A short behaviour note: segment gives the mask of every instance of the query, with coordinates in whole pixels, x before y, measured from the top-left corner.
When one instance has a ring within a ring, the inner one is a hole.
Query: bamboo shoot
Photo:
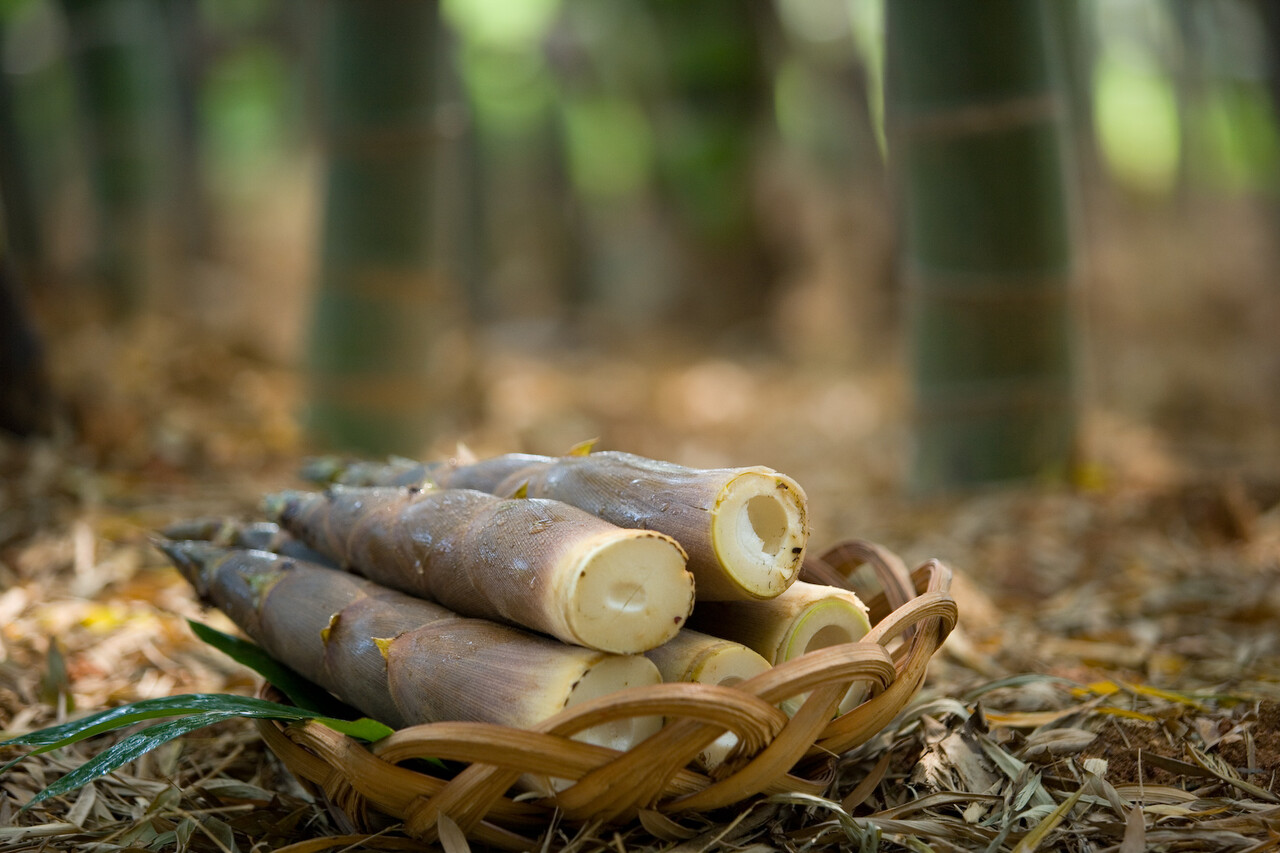
[[[395,728],[445,720],[482,721],[528,729],[569,706],[631,686],[660,683],[658,669],[643,656],[621,656],[568,645],[485,620],[464,618],[445,608],[334,569],[259,551],[226,548],[206,542],[166,542],[159,545],[206,602],[222,610],[269,654],[363,712]],[[655,717],[621,720],[583,731],[577,739],[625,751],[657,730],[662,723]]]
[[[765,467],[696,469],[620,452],[605,451],[554,457],[512,453],[470,463],[430,463],[417,466],[395,459],[379,471],[377,466],[332,464],[322,469],[333,480],[364,485],[388,485],[430,481],[442,488],[474,489],[505,497],[517,494],[564,501],[623,528],[656,530],[675,538],[689,554],[688,568],[695,576],[700,601],[773,598],[787,588],[797,577],[808,536],[807,505],[804,491],[791,478]]]
[[[646,657],[657,665],[664,682],[693,682],[713,684],[721,686],[733,686],[770,668],[770,662],[753,650],[741,644],[688,629],[684,629],[664,645],[645,653]],[[731,732],[727,732],[698,754],[695,760],[700,768],[711,771],[722,765],[738,742],[738,737]]]
[[[230,518],[202,517],[174,522],[161,529],[161,534],[169,540],[194,540],[210,542],[214,544],[244,549],[261,550],[337,568],[336,564],[323,555],[307,546],[273,522],[260,522],[242,523]]]
[[[439,602],[463,615],[487,618],[541,631],[569,643],[622,654],[642,652],[668,641],[684,623],[693,607],[693,579],[685,567],[685,554],[674,540],[657,532],[621,529],[573,507],[555,501],[536,499],[502,499],[479,491],[336,486],[324,493],[289,493],[267,500],[282,526],[315,550],[381,584]]]
[[[775,666],[811,651],[859,640],[871,629],[867,608],[853,591],[798,581],[782,594],[771,600],[700,603],[689,623],[693,629],[740,643],[754,650]],[[862,700],[863,690],[855,686],[842,701],[840,711],[846,711]]]

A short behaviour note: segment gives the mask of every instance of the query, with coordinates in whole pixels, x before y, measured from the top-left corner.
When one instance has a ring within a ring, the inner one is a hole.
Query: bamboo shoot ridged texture
[[[281,524],[317,551],[383,585],[434,600],[460,613],[523,626],[578,645],[625,654],[645,651],[670,639],[686,621],[693,604],[693,578],[686,569],[684,551],[670,538],[654,531],[624,530],[567,504],[541,499],[505,499],[467,489],[419,490],[401,488],[337,486],[324,493],[289,493],[274,500]]]

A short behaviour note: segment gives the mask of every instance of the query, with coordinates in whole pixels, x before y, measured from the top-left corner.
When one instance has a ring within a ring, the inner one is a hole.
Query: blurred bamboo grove
[[[5,0],[0,3],[0,192],[5,224],[6,304],[86,304],[124,329],[141,312],[191,315],[212,334],[235,336],[273,357],[305,367],[315,442],[351,450],[415,452],[442,434],[463,434],[476,411],[476,358],[492,345],[684,341],[742,356],[773,355],[840,370],[901,361],[916,390],[918,486],[1061,472],[1071,461],[1082,394],[1137,407],[1173,421],[1205,417],[1186,385],[1210,350],[1229,375],[1205,379],[1225,425],[1241,407],[1275,399],[1280,353],[1256,348],[1280,313],[1255,284],[1277,269],[1267,250],[1278,191],[1276,4],[1273,0],[1067,0],[1005,4],[945,25],[925,0],[824,0],[441,0]],[[963,133],[933,145],[919,127],[971,119],[1011,96],[1032,120],[1025,135],[967,161]],[[992,429],[949,426],[1014,374],[1040,390],[1016,390],[1012,420]],[[6,365],[38,363],[28,330],[6,336]],[[984,441],[1012,468],[977,463]],[[1157,346],[1195,328],[1180,351]]]
[[[1015,0],[990,0],[973,7],[942,0],[906,0],[889,4],[886,51],[890,150],[898,180],[902,228],[902,279],[908,296],[911,376],[916,412],[911,483],[920,491],[1034,476],[1067,469],[1074,455],[1076,413],[1072,361],[1071,252],[1061,143],[1065,110],[1062,84],[1054,70],[1046,5]]]

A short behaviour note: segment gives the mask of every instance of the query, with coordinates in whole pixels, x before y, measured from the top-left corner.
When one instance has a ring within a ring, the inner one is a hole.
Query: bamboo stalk
[[[163,197],[170,140],[171,96],[164,53],[165,44],[159,4],[143,0],[60,0],[69,36],[71,62],[83,124],[94,199],[96,240],[94,266],[104,285],[107,307],[119,317],[133,316],[145,305],[160,275],[166,224]]]
[[[380,472],[376,466],[314,466],[313,473],[326,472],[333,479],[367,484],[389,484],[428,479],[443,488],[473,489],[503,496],[520,494],[566,502],[623,528],[657,530],[677,540],[689,555],[689,569],[696,579],[699,601],[770,598],[779,594],[795,580],[801,566],[808,537],[807,500],[802,488],[791,478],[764,466],[716,469],[697,469],[619,452],[603,451],[554,457],[512,453],[470,463],[428,463],[418,468],[392,461]]]
[[[15,266],[0,255],[0,376],[4,377],[0,390],[0,429],[23,435],[48,432],[53,424],[54,401],[41,338],[30,318],[25,300],[19,292]]]
[[[443,45],[438,3],[331,0],[313,5],[320,39],[318,78],[322,104],[325,183],[316,288],[308,354],[307,425],[311,438],[327,447],[368,452],[410,452],[433,435],[456,431],[470,390],[469,337],[462,297],[434,251],[433,233],[436,210],[433,173],[441,142],[438,127],[438,74],[445,66],[435,60]]]
[[[1072,257],[1060,132],[1065,106],[1050,58],[1049,25],[1042,0],[993,0],[975,5],[941,0],[902,0],[887,4],[887,102],[890,150],[902,202],[904,274],[908,288],[915,423],[911,479],[914,489],[924,492],[1010,479],[1064,476],[1073,458],[1076,428],[1073,352]]]
[[[164,542],[159,545],[206,602],[222,610],[269,654],[363,712],[395,728],[447,720],[482,721],[528,729],[566,708],[628,687],[660,683],[658,669],[642,656],[616,655],[569,645],[485,620],[465,618],[437,604],[427,602],[337,570],[260,551],[227,548],[205,542]],[[624,750],[654,733],[660,725],[658,718],[631,718],[582,731],[579,740]]]
[[[661,220],[677,247],[675,309],[703,333],[754,331],[764,322],[778,287],[781,257],[767,235],[761,208],[752,196],[763,147],[772,132],[774,75],[768,59],[770,45],[782,37],[776,4],[763,0],[689,3],[667,0],[645,4],[656,26],[664,56],[662,87],[646,105],[654,123],[656,183],[662,206]]]
[[[474,490],[334,487],[324,493],[288,493],[268,500],[269,508],[287,530],[324,555],[384,585],[431,599],[466,615],[487,618],[541,631],[569,643],[624,654],[642,652],[669,640],[684,623],[693,605],[693,578],[685,568],[685,555],[675,540],[654,531],[624,530],[568,505],[543,499],[503,499]]]

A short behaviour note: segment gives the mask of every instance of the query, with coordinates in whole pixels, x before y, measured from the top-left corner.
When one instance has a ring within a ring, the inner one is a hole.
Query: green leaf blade
[[[373,742],[392,733],[392,729],[372,719],[345,720],[324,716],[308,710],[256,698],[227,694],[188,694],[140,701],[5,741],[0,746],[37,745],[36,749],[6,764],[0,771],[5,771],[26,757],[70,745],[86,738],[159,717],[178,717],[148,727],[121,740],[41,791],[24,809],[50,798],[67,793],[141,756],[173,738],[216,723],[235,718],[272,719],[294,722],[313,720],[349,736]]]
[[[122,740],[47,786],[19,810],[24,811],[46,800],[69,793],[141,756],[172,739],[203,727],[234,718],[237,714],[227,713],[208,713],[188,716],[151,726]]]

